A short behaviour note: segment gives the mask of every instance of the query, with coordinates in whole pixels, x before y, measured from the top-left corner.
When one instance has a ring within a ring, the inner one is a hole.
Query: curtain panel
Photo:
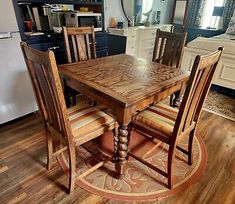
[[[223,20],[223,28],[226,29],[227,29],[228,26],[231,18],[234,12],[235,6],[235,0],[226,0],[224,5]]]
[[[190,9],[190,14],[189,18],[187,22],[187,27],[200,27],[201,22],[203,17],[204,5],[205,7],[206,0],[192,0],[191,6]],[[233,1],[235,0],[231,0]]]

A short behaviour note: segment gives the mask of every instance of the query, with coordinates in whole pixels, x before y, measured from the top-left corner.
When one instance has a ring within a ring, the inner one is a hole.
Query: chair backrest
[[[155,43],[152,61],[166,65],[172,66],[176,66],[178,68],[180,67],[183,51],[184,46],[185,44],[187,33],[175,33],[162,31],[159,29],[157,29]]]
[[[94,26],[90,27],[79,27],[73,28],[63,27],[64,38],[65,40],[66,51],[68,62],[69,63],[81,61],[89,60],[97,57],[96,54],[95,33],[94,35]],[[92,50],[91,48],[92,45]]]
[[[21,43],[21,46],[24,56],[28,71],[30,76],[34,91],[38,106],[43,118],[44,122],[48,124],[57,132],[62,133],[66,135],[71,134],[71,130],[68,125],[69,124],[68,119],[66,112],[67,110],[65,102],[62,88],[58,71],[54,54],[52,51],[44,52],[39,51],[34,49],[30,47],[25,43]]]
[[[204,102],[210,88],[211,82],[216,68],[221,56],[223,49],[221,46],[217,51],[208,55],[202,56],[200,55],[196,56],[191,73],[185,92],[179,111],[174,128],[173,135],[176,136],[186,132],[192,128],[195,128],[199,119]]]

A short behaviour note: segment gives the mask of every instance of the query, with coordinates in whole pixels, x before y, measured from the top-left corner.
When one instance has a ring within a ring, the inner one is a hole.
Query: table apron
[[[154,95],[148,98],[138,102],[125,108],[124,110],[122,109],[119,110],[116,114],[116,119],[120,125],[128,125],[131,121],[133,116],[137,114],[138,112],[143,110],[147,108],[148,106],[152,104],[160,101],[164,99],[177,91],[181,90],[182,86],[185,82],[181,82],[183,83],[179,83],[165,90],[161,91]]]
[[[97,90],[87,86],[83,84],[76,80],[70,79],[65,79],[66,81],[66,85],[74,89],[87,96],[92,98],[97,102],[108,107],[109,108],[113,110],[116,116],[116,119],[120,126],[124,125],[124,126],[128,125],[131,121],[133,116],[137,114],[139,111],[143,110],[155,102],[157,102],[169,96],[175,92],[180,90],[185,81],[176,84],[165,90],[163,90],[155,94],[150,97],[135,103],[125,106],[125,104],[120,102],[116,100],[112,97]]]

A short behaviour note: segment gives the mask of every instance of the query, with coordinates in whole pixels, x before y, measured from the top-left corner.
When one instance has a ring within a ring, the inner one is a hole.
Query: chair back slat
[[[173,59],[172,53],[173,49],[174,41],[172,38],[164,38],[165,42],[164,53],[163,52],[162,64],[169,65],[170,65],[171,59]]]
[[[195,60],[191,74],[189,80],[179,111],[174,129],[173,134],[175,137],[190,128],[193,124],[197,124],[198,119],[199,119],[204,102],[207,95],[209,91],[212,79],[216,68],[222,53],[223,48],[219,48],[219,50],[209,55],[203,56],[198,55]]]
[[[156,37],[155,42],[153,57],[152,61],[160,63],[167,65],[178,67],[180,67],[182,56],[187,34],[185,33],[182,34],[178,33],[174,33],[162,31],[159,28],[156,33]]]
[[[72,62],[72,58],[69,44],[69,41],[67,29],[66,30],[63,26],[63,31],[65,43],[66,52],[67,58],[68,63],[71,63]]]
[[[61,123],[59,117],[59,106],[58,108],[54,90],[54,86],[52,86],[52,82],[53,83],[51,80],[49,71],[46,66],[38,64],[34,64],[34,65],[36,72],[36,77],[38,78],[40,90],[41,90],[44,99],[44,103],[45,103],[49,118],[49,124],[54,127],[54,129],[60,132],[62,130],[61,125]]]
[[[71,130],[68,125],[68,118],[66,113],[67,109],[65,103],[63,92],[58,71],[53,51],[43,52],[39,51],[29,47],[24,43],[21,44],[28,70],[30,74],[31,79],[34,89],[35,93],[39,106],[41,112],[45,111],[46,115],[45,120],[54,130],[65,135],[71,134]]]
[[[172,49],[173,49],[171,53],[171,57],[172,56],[170,60],[170,66],[173,66],[174,64],[174,59],[176,59],[176,55],[178,50],[177,50],[179,46],[180,46],[178,41],[173,41],[172,44],[173,42]]]
[[[76,62],[80,61],[78,59],[78,54],[77,49],[78,51],[77,46],[77,44],[75,38],[75,36],[71,36],[73,49],[75,61]],[[70,50],[69,48],[70,56],[71,54]],[[71,61],[72,63],[72,58]]]
[[[27,67],[28,67],[28,71],[30,78],[31,79],[34,92],[34,93],[36,100],[41,116],[44,123],[45,124],[48,120],[48,116],[47,112],[45,108],[45,103],[44,103],[42,95],[40,94],[41,90],[40,92],[40,87],[37,79],[36,76],[35,70],[33,69],[33,65],[32,61],[26,61]]]
[[[91,57],[91,51],[90,46],[89,35],[87,34],[85,35],[86,39],[86,42],[87,46],[86,44],[87,50],[88,58],[90,61]]]
[[[85,39],[84,37],[86,36],[82,35],[76,35],[76,40],[78,48],[78,50],[80,61],[84,61],[87,60],[87,51]]]
[[[195,83],[190,95],[189,96],[188,109],[183,128],[183,131],[189,127],[192,123],[194,121],[193,118],[194,113],[197,111],[197,106],[200,100],[197,99],[200,99],[203,88],[205,88],[204,83],[206,82],[206,78],[208,75],[208,73],[209,69],[205,70],[199,70],[197,75],[198,75],[196,79]]]
[[[163,38],[160,39],[159,37],[158,40],[160,43],[160,48],[158,52],[158,50],[154,51],[154,52],[154,60],[155,58],[157,63],[162,63],[163,57],[163,53],[165,45],[165,39]],[[156,55],[158,55],[158,57],[155,56]]]
[[[89,60],[93,58],[97,58],[96,53],[96,47],[95,40],[94,27],[92,26],[93,27],[89,27],[69,28],[63,27],[64,36],[66,49],[67,58],[69,63],[81,61]],[[70,42],[72,41],[72,45],[69,44],[71,44]]]

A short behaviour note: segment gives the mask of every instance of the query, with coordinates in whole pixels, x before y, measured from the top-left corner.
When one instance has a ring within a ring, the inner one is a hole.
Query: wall
[[[161,11],[160,23],[163,24],[169,24],[171,20],[173,11],[173,5],[174,1],[172,0],[167,0],[163,1],[159,0],[153,0],[155,1],[153,9],[153,11]]]
[[[105,0],[105,21],[106,29],[108,26],[110,17],[114,17],[116,20],[117,21],[126,21],[125,17],[122,11],[121,4],[121,0]],[[161,12],[161,20],[160,22],[161,24],[170,23],[173,11],[173,5],[174,1],[172,0],[154,0],[155,2],[154,9],[152,10],[160,10]]]
[[[131,20],[132,18],[134,15],[135,0],[123,0],[123,4],[125,9],[126,14],[130,17]]]
[[[110,17],[114,17],[118,23],[119,20],[120,21],[126,21],[126,19],[123,13],[121,5],[121,1],[119,0],[106,0],[104,1],[105,17],[105,27],[108,28],[109,24]]]

